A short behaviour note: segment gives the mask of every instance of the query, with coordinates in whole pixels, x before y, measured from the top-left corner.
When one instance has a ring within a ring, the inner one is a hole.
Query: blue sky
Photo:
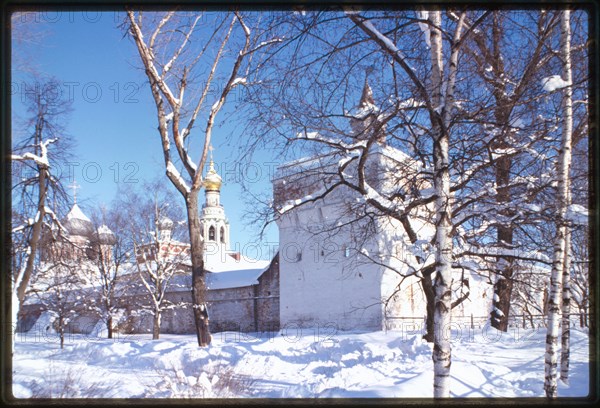
[[[73,110],[69,117],[66,130],[76,142],[74,162],[60,173],[70,182],[73,175],[81,187],[77,192],[78,201],[84,210],[103,204],[110,205],[119,187],[124,188],[133,183],[162,177],[167,184],[159,139],[154,105],[133,44],[118,27],[122,14],[74,11],[70,12],[50,12],[22,17],[38,39],[13,42],[13,55],[23,55],[27,63],[17,71],[13,62],[12,95],[14,118],[25,119],[21,99],[25,97],[27,88],[23,82],[31,76],[25,71],[32,69],[44,75],[56,77],[62,84],[61,90],[73,101]],[[268,258],[267,247],[278,241],[276,225],[269,226],[263,241],[256,241],[259,228],[246,225],[245,215],[248,210],[239,182],[244,178],[252,183],[253,192],[271,192],[270,174],[277,161],[267,150],[257,156],[255,165],[243,168],[237,165],[238,149],[225,139],[242,126],[229,119],[213,131],[214,160],[225,181],[222,191],[222,201],[230,222],[232,249],[240,249],[249,256]],[[18,126],[16,121],[13,125],[13,135],[18,136]],[[173,199],[184,203],[174,190]]]

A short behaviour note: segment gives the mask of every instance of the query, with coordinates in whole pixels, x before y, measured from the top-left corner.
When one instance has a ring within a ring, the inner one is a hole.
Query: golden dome
[[[214,163],[212,158],[209,165],[209,169],[205,178],[204,182],[204,186],[207,191],[220,191],[222,183],[222,179],[214,169]]]

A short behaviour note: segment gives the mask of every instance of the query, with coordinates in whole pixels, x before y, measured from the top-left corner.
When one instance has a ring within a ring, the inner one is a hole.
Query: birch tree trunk
[[[436,274],[434,282],[435,298],[434,321],[434,345],[432,357],[434,365],[434,398],[448,398],[450,394],[450,388],[451,344],[445,334],[451,323],[451,275],[452,252],[449,163],[449,136],[446,129],[441,122],[441,117],[434,121],[433,146],[434,170],[434,187],[436,195],[435,207],[436,217]],[[442,96],[443,82],[442,38],[441,31],[441,11],[430,11],[431,22],[435,28],[431,28],[432,92],[432,101],[435,108],[440,111],[451,107],[445,107],[445,101]]]
[[[564,79],[568,85],[564,90],[563,101],[563,110],[564,116],[561,146],[557,169],[557,203],[556,236],[554,246],[553,262],[551,276],[546,343],[545,364],[545,378],[544,389],[548,398],[557,398],[557,378],[558,342],[560,315],[561,287],[566,254],[568,250],[567,243],[568,232],[565,217],[567,209],[569,194],[569,174],[571,161],[572,113],[572,106],[570,46],[570,12],[567,8],[561,13],[561,56],[563,61]]]
[[[569,385],[569,378],[568,380],[569,373],[570,349],[570,304],[571,300],[570,287],[570,244],[571,232],[567,228],[565,240],[565,249],[562,278],[563,280],[562,303],[562,316],[561,361],[560,378],[563,383]]]

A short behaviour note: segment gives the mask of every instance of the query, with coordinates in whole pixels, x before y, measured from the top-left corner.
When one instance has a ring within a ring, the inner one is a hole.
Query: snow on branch
[[[246,85],[247,81],[248,80],[244,77],[238,77],[236,78],[235,78],[231,85],[232,87],[238,85],[238,84],[245,85]]]
[[[541,83],[544,91],[549,92],[553,92],[553,91],[567,87],[572,84],[562,79],[560,75],[551,75],[553,76],[546,77],[541,80]]]
[[[588,209],[580,205],[576,204],[571,204],[568,208],[565,215],[566,219],[574,224],[579,225],[587,225],[589,221],[588,217],[589,217]]]
[[[431,46],[431,42],[430,38],[431,34],[430,28],[428,24],[423,22],[419,21],[419,26],[424,35],[427,46],[429,49]],[[427,21],[429,17],[429,12],[426,10],[417,10],[416,12],[419,19],[422,20]]]
[[[544,263],[550,265],[552,260],[546,255],[541,252],[533,250],[527,251],[528,250],[504,248],[492,245],[478,248],[467,250],[461,255],[472,255],[482,257],[499,257],[519,259]]]
[[[355,151],[359,149],[365,149],[367,145],[367,140],[359,140],[354,143],[346,143],[339,139],[334,139],[323,136],[317,132],[309,132],[305,131],[297,133],[296,138],[300,140],[309,140],[318,142],[326,144],[331,146],[340,148],[348,152]]]
[[[28,152],[22,155],[11,155],[11,159],[17,161],[22,161],[31,160],[35,162],[38,167],[43,168],[49,168],[50,166],[48,159],[48,154],[47,149],[49,144],[58,141],[57,137],[52,139],[49,139],[40,143],[41,154],[39,156],[35,154]]]
[[[166,173],[170,180],[172,180],[180,192],[187,194],[191,191],[190,188],[184,179],[182,178],[180,173],[175,167],[171,161],[168,161],[166,168]]]
[[[262,48],[276,43],[280,43],[284,41],[286,37],[281,37],[277,38],[274,38],[270,40],[261,42],[257,46],[250,50],[246,52],[246,54],[250,54]]]

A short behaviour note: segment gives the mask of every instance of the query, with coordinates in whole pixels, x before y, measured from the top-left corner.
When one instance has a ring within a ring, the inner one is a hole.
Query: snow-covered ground
[[[399,331],[331,334],[329,330],[304,329],[300,333],[296,329],[273,333],[263,333],[254,336],[232,332],[215,333],[210,348],[199,349],[194,336],[162,335],[160,340],[152,341],[149,335],[123,335],[113,340],[81,335],[67,336],[64,350],[60,349],[56,335],[36,336],[32,333],[15,334],[14,374],[13,392],[16,398],[45,397],[142,398],[183,397],[431,397],[433,373],[431,358],[431,346],[421,340],[420,335]],[[488,328],[453,332],[452,388],[451,395],[456,397],[543,397],[545,329],[525,329],[504,333]],[[575,330],[572,334],[570,387],[560,383],[559,396],[586,396],[588,392],[588,338],[586,333]]]

